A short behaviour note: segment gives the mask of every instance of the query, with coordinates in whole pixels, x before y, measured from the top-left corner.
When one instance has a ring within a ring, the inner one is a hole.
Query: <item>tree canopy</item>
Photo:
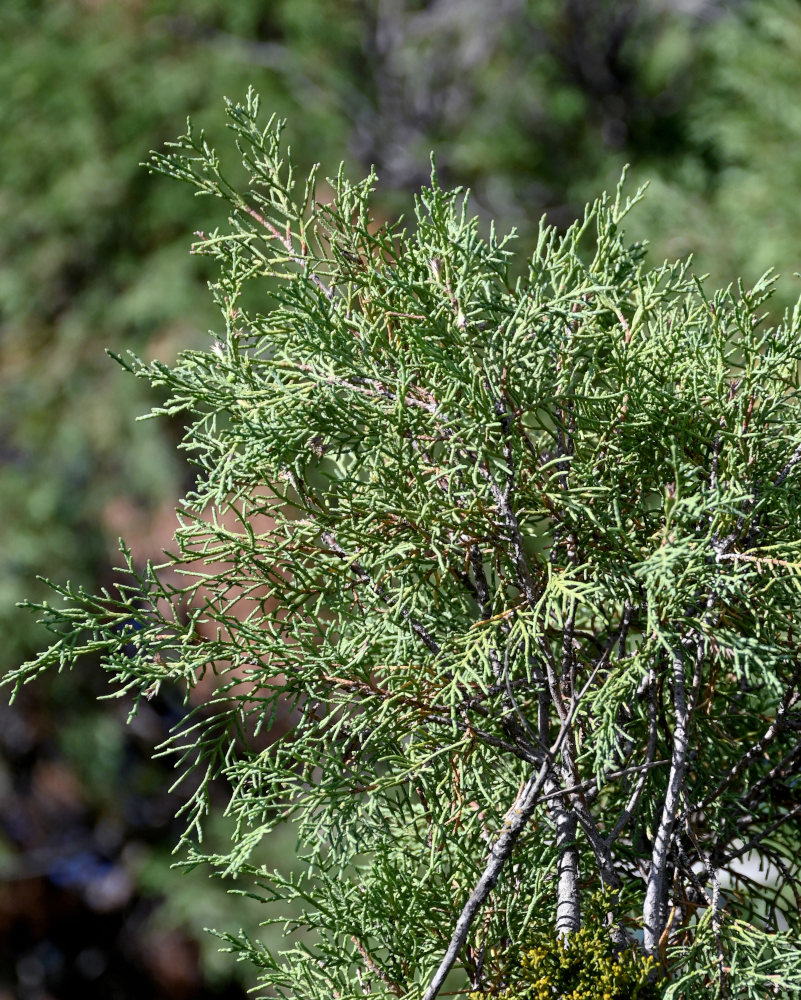
[[[198,782],[186,814],[190,864],[204,860],[261,900],[288,936],[285,949],[268,952],[252,935],[227,936],[228,945],[258,967],[262,985],[291,997],[436,996],[445,983],[485,996],[540,997],[570,986],[574,998],[792,995],[801,989],[799,932],[798,649],[794,634],[801,564],[799,371],[801,306],[774,324],[765,318],[773,278],[711,293],[686,261],[651,265],[642,244],[628,244],[621,224],[642,193],[601,196],[562,235],[543,221],[531,256],[515,257],[514,234],[482,233],[463,192],[443,190],[434,171],[416,200],[414,225],[376,222],[369,207],[375,176],[353,184],[342,171],[320,188],[316,171],[298,181],[274,118],[264,125],[254,93],[226,108],[247,179],[243,185],[194,127],[150,166],[228,204],[229,226],[198,235],[193,252],[210,257],[218,273],[210,288],[221,317],[211,349],[184,351],[174,365],[119,357],[125,367],[167,394],[153,415],[181,414],[189,422],[183,443],[198,476],[179,508],[174,550],[161,566],[138,567],[129,554],[116,590],[55,585],[64,602],[39,604],[54,644],[11,675],[17,685],[92,653],[124,691],[147,700],[172,683],[189,692],[212,674],[216,685],[177,727],[167,749]],[[208,786],[224,779],[236,828],[229,852],[202,854]],[[281,871],[254,860],[256,846],[287,822],[298,832],[299,868]],[[275,742],[259,746],[259,734],[288,710],[294,723]],[[576,948],[593,955],[598,978],[581,984]],[[764,865],[756,879],[742,861]]]

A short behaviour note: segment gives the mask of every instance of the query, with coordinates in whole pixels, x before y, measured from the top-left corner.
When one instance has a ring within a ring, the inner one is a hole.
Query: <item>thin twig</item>
[[[236,205],[249,215],[261,225],[268,230],[272,237],[280,241],[287,251],[291,260],[309,274],[312,280],[329,299],[333,299],[333,290],[314,273],[309,270],[308,261],[303,255],[296,250],[289,234],[282,234],[278,228],[257,211],[242,200]]]
[[[745,767],[762,754],[765,749],[775,738],[782,729],[785,716],[792,701],[798,679],[797,672],[784,694],[776,712],[776,716],[760,739],[744,753],[722,778],[712,792],[707,795],[702,802],[693,807],[693,811],[700,811],[718,799],[720,795],[742,771]]]
[[[653,761],[656,746],[657,732],[657,715],[654,701],[655,677],[653,667],[649,672],[649,688],[650,694],[648,704],[649,726],[649,735],[646,753],[646,764],[624,809],[606,839],[607,843],[610,847],[620,835],[633,815],[647,779],[649,763]]]
[[[799,444],[775,481],[773,486],[778,487],[783,485],[795,466],[801,461],[801,444]]]
[[[383,983],[397,996],[402,996],[404,992],[401,986],[392,980],[376,963],[362,942],[353,934],[352,939],[363,959],[368,969],[380,978]]]
[[[731,852],[719,859],[713,857],[713,861],[720,867],[728,865],[733,861],[752,850],[758,848],[761,841],[785,823],[801,812],[801,803],[789,811],[767,826],[764,830],[757,834],[746,843],[736,850]]]

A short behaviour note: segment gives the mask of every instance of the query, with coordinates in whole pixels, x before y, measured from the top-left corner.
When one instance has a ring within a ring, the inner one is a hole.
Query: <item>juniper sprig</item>
[[[229,203],[229,226],[199,237],[192,250],[216,260],[220,275],[210,288],[222,316],[210,351],[186,351],[174,365],[119,359],[134,375],[162,388],[167,400],[154,414],[181,414],[188,423],[184,447],[197,468],[197,484],[179,506],[174,549],[161,566],[136,567],[128,552],[117,592],[55,586],[62,603],[37,607],[54,636],[51,647],[10,676],[16,686],[89,655],[98,658],[123,691],[150,698],[165,683],[191,689],[213,674],[212,693],[178,727],[170,748],[197,783],[186,813],[190,861],[199,859],[210,782],[225,779],[236,829],[229,852],[206,860],[265,901],[265,914],[285,928],[286,948],[269,954],[252,931],[225,940],[258,968],[267,994],[321,1000],[379,995],[433,1000],[445,984],[489,996],[531,995],[518,958],[536,930],[569,954],[586,939],[602,956],[612,983],[626,954],[646,990],[671,998],[790,996],[801,990],[799,927],[799,658],[795,632],[801,582],[801,308],[771,326],[764,316],[772,278],[710,294],[687,261],[650,265],[642,245],[628,245],[620,225],[641,194],[601,196],[563,235],[543,222],[532,258],[517,260],[512,235],[483,234],[464,194],[439,187],[435,169],[408,225],[376,223],[369,208],[374,181],[296,179],[276,121],[260,124],[257,98],[228,106],[229,121],[249,179],[243,190],[230,181],[217,154],[192,127],[150,166]],[[285,822],[297,829],[300,861],[291,872],[262,865],[255,848]],[[253,737],[280,718],[282,735],[264,748]],[[588,916],[601,890],[606,910],[594,925]]]

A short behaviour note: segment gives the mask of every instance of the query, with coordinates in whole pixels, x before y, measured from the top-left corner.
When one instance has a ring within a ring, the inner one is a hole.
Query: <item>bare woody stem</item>
[[[539,801],[539,795],[552,765],[551,761],[545,761],[537,773],[529,778],[510,810],[500,834],[490,850],[490,857],[483,873],[466,903],[455,926],[451,940],[444,956],[424,995],[423,1000],[435,1000],[466,941],[472,924],[482,905],[496,884],[507,859],[511,854],[516,842]],[[557,752],[567,730],[564,726],[553,752]]]
[[[658,826],[654,840],[643,910],[644,948],[647,955],[658,955],[660,939],[666,923],[667,875],[667,864],[673,829],[677,818],[687,765],[689,742],[690,711],[685,691],[684,659],[680,650],[674,650],[672,667],[673,675],[673,697],[676,719],[673,735],[673,749],[667,789]]]
[[[504,865],[510,855],[520,835],[535,809],[542,801],[540,793],[547,780],[553,775],[556,759],[571,728],[582,699],[591,686],[601,665],[599,660],[579,694],[573,700],[568,713],[562,723],[555,742],[548,752],[545,760],[537,772],[529,778],[508,813],[503,827],[490,851],[490,856],[484,871],[459,916],[446,952],[422,999],[435,1000],[466,941],[471,927],[481,907],[497,883]]]

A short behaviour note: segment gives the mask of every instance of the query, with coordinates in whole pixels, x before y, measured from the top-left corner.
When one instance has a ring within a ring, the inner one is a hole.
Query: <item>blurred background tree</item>
[[[544,210],[560,226],[631,162],[634,183],[649,178],[653,190],[629,225],[652,238],[654,257],[696,254],[697,271],[723,284],[737,274],[751,280],[772,265],[783,273],[776,309],[798,295],[792,272],[801,270],[801,2],[793,0],[350,0],[4,0],[0,13],[0,384],[0,623],[9,667],[32,653],[45,640],[14,601],[41,597],[36,574],[99,586],[110,581],[117,537],[123,533],[140,560],[157,556],[173,532],[172,504],[190,475],[174,449],[182,427],[165,422],[133,423],[152,403],[141,383],[121,374],[103,348],[167,359],[204,339],[212,320],[202,260],[187,254],[193,231],[220,223],[216,207],[145,173],[138,163],[179,132],[188,113],[216,139],[222,126],[222,94],[238,99],[252,82],[268,107],[289,118],[294,155],[301,169],[319,160],[330,173],[341,159],[358,174],[377,165],[382,211],[395,215],[428,174],[428,150],[436,149],[442,183],[470,185],[480,213],[528,236]],[[161,696],[125,731],[126,704],[95,701],[99,680],[87,677],[80,687],[55,680],[28,692],[15,707],[0,714],[0,998],[97,997],[241,995],[243,970],[221,958],[202,925],[244,924],[257,918],[197,877],[169,871],[172,814],[182,799],[161,792],[169,783],[149,754],[182,713],[181,704]]]

